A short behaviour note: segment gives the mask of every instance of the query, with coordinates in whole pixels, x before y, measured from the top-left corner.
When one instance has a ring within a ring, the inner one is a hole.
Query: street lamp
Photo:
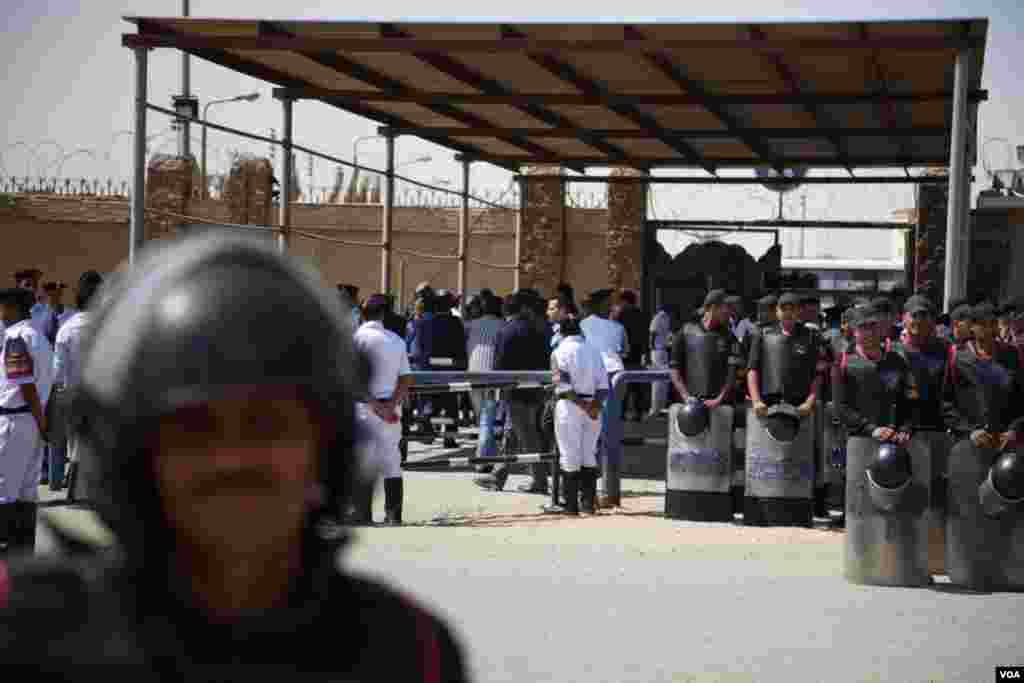
[[[201,174],[203,186],[202,195],[204,199],[208,197],[207,154],[207,114],[209,107],[215,104],[244,101],[251,102],[258,100],[260,96],[258,92],[240,95],[234,97],[217,100],[213,100],[205,104],[203,108],[201,146]]]
[[[420,157],[406,161],[396,166],[395,169],[405,167],[419,163],[426,163],[432,161],[432,157],[429,155],[425,155]]]

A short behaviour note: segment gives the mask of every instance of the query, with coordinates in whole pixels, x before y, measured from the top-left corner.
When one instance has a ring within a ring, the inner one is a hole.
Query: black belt
[[[6,408],[0,407],[0,415],[30,414],[32,409],[28,406],[24,406],[19,408]]]
[[[594,398],[594,395],[590,394],[584,394],[573,392],[565,392],[560,394],[556,395],[556,398],[568,400],[583,399],[589,400]]]

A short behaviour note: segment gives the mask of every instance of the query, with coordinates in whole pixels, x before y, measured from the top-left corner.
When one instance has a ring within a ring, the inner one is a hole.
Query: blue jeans
[[[46,446],[48,465],[48,477],[50,486],[64,483],[65,471],[67,460],[67,443],[66,439],[56,439]]]
[[[485,458],[497,457],[497,442],[495,430],[495,423],[497,415],[498,403],[494,398],[485,397],[480,399],[479,412],[479,428],[478,457]]]
[[[621,418],[622,410],[622,405],[621,401],[617,400],[614,391],[609,391],[608,397],[603,407],[601,414],[601,433],[598,451],[598,456],[599,464],[604,462],[609,452],[607,445],[609,441],[608,436],[608,423],[610,415],[615,414]],[[612,461],[615,465],[620,458],[621,449],[615,449],[616,459]]]

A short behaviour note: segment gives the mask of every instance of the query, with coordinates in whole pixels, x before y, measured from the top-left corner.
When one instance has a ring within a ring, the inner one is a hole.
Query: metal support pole
[[[382,224],[381,287],[382,293],[387,294],[391,293],[392,251],[392,231],[393,223],[395,183],[394,179],[395,163],[395,140],[394,135],[385,135],[386,143],[386,170],[384,188]]]
[[[976,119],[976,104],[967,103],[967,120],[965,126],[964,165],[962,197],[962,215],[961,219],[963,251],[960,267],[960,281],[963,287],[962,296],[972,295],[968,290],[970,279],[971,249],[973,230],[971,215],[973,167],[975,163],[973,151],[977,144],[975,123]]]
[[[190,157],[190,123],[186,120],[181,120],[179,131],[179,150],[180,156],[186,159]],[[191,97],[190,80],[190,58],[188,52],[182,51],[181,55],[182,59],[182,71],[181,75],[182,89],[182,95],[185,97]],[[189,0],[182,0],[182,16],[186,17],[190,16],[190,4]]]
[[[470,215],[469,206],[470,180],[470,168],[471,162],[467,160],[462,160],[462,189],[458,239],[458,271],[457,280],[458,288],[464,307],[467,282],[467,251]]]
[[[967,173],[967,99],[969,50],[959,50],[956,56],[953,101],[949,188],[949,198],[947,210],[947,224],[944,293],[944,310],[948,313],[950,301],[964,297],[966,288],[964,263],[967,258],[968,243],[965,237],[964,204],[969,201],[965,194],[968,183],[964,177]]]
[[[136,81],[135,86],[135,124],[133,146],[133,181],[132,188],[129,257],[129,263],[134,265],[139,250],[145,239],[145,200],[146,148],[148,52],[146,48],[135,48]]]
[[[207,135],[208,129],[206,123],[206,115],[205,111],[206,107],[204,107],[203,124],[201,134],[201,172],[202,182],[201,199],[209,199],[209,194],[208,189],[209,185],[208,181],[207,164]]]
[[[290,224],[290,209],[293,180],[292,175],[292,126],[293,100],[283,97],[282,102],[283,119],[282,148],[281,192],[279,221],[280,231],[278,235],[278,248],[281,253],[285,253],[288,247]]]
[[[527,201],[527,183],[525,178],[517,178],[520,187],[519,198],[519,206],[515,214],[514,257],[515,264],[513,290],[519,290],[521,286],[521,255],[522,233],[524,217]]]

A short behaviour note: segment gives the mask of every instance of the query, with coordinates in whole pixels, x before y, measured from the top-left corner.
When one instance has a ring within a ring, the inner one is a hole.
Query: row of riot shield
[[[792,406],[774,406],[764,418],[756,417],[749,403],[735,407],[723,405],[709,411],[703,430],[693,424],[686,404],[674,404],[669,411],[668,452],[665,513],[667,517],[700,521],[732,521],[735,514],[742,513],[745,523],[755,525],[812,525],[816,480],[829,481],[841,478],[841,465],[832,465],[831,445],[836,439],[826,441],[819,428],[826,423],[819,417],[802,418]],[[825,462],[837,472],[820,473]],[[820,455],[827,447],[830,457]]]
[[[795,412],[788,406],[775,407],[766,418],[757,418],[748,406],[721,406],[709,412],[703,429],[694,427],[683,403],[670,407],[665,515],[670,518],[720,522],[732,521],[741,512],[747,525],[811,525],[816,499],[844,512],[846,528],[845,575],[853,583],[898,586],[930,585],[933,575],[947,575],[953,584],[979,590],[1024,590],[1024,456],[975,447],[970,441],[953,442],[945,432],[919,430],[898,456],[907,461],[896,473],[879,476],[883,450],[874,438],[846,436],[830,404],[820,405],[814,416],[800,419],[789,430],[773,428],[771,423]]]
[[[952,584],[974,590],[1024,590],[1024,467],[1015,452],[1000,453],[994,449],[977,447],[967,439],[954,443],[947,434],[939,432],[917,432],[906,449],[909,466],[903,477],[880,483],[874,473],[880,459],[878,442],[868,438],[850,438],[847,453],[847,527],[845,577],[852,583],[895,586],[924,586],[933,583],[932,575],[947,575]]]

